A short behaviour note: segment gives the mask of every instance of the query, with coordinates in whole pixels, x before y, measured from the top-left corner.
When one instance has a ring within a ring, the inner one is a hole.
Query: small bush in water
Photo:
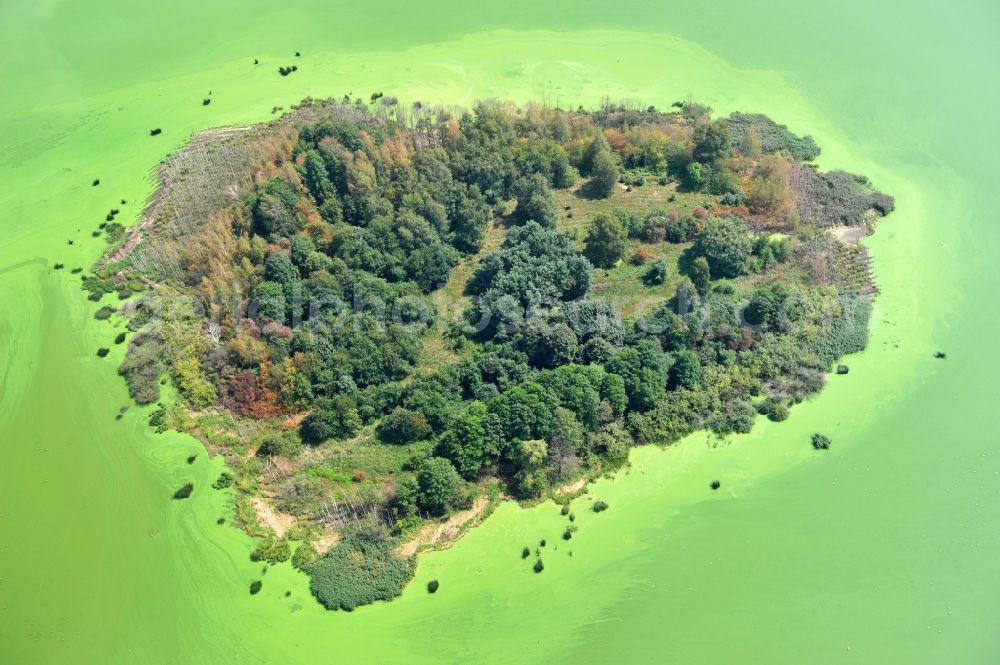
[[[816,433],[812,435],[812,444],[815,449],[820,450],[824,450],[829,449],[831,444],[831,440],[825,435],[820,433]]]
[[[177,490],[175,492],[173,496],[174,499],[184,499],[189,498],[193,491],[193,482],[188,482],[181,487]]]

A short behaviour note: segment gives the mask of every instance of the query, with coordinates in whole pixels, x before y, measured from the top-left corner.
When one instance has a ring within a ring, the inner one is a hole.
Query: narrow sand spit
[[[414,538],[395,549],[398,555],[405,558],[413,555],[421,546],[448,541],[454,538],[459,534],[461,527],[478,518],[485,510],[489,502],[485,496],[480,496],[475,499],[472,508],[455,514],[446,521],[442,523],[429,524],[420,529]]]
[[[558,495],[569,494],[576,492],[586,486],[589,481],[588,477],[581,477],[572,483],[559,487],[554,490],[554,493]]]
[[[830,227],[829,232],[836,238],[846,245],[857,245],[863,237],[867,236],[870,232],[869,228],[863,225],[839,225]]]

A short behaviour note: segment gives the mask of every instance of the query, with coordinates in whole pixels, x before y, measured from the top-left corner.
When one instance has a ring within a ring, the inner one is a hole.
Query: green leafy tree
[[[594,162],[598,154],[605,152],[610,152],[610,147],[602,131],[597,130],[592,140],[582,154],[579,166],[579,170],[583,175],[588,176],[592,173]]]
[[[591,177],[587,184],[588,192],[593,196],[600,198],[606,198],[611,195],[620,177],[620,168],[617,160],[610,150],[601,150],[594,158],[591,170]]]
[[[425,417],[421,413],[398,407],[380,421],[376,429],[378,436],[384,441],[391,443],[404,444],[423,439],[431,434],[431,429]]]
[[[707,294],[710,287],[710,276],[711,278],[710,268],[707,259],[703,256],[697,256],[692,263],[689,276],[698,293],[703,296]]]
[[[731,145],[731,138],[728,123],[725,119],[718,119],[710,122],[698,124],[695,128],[693,134],[694,147],[693,156],[695,161],[705,164],[713,164],[729,156]]]
[[[252,302],[251,311],[255,305],[258,313],[276,321],[284,322],[286,316],[285,293],[283,285],[272,281],[262,281],[251,289],[250,296]]]
[[[362,425],[360,417],[353,401],[345,396],[338,396],[334,399],[326,400],[303,420],[300,430],[300,434],[304,442],[312,444],[318,444],[330,439],[341,439],[355,435],[360,429]]]
[[[696,238],[694,248],[696,253],[706,259],[712,275],[719,277],[735,277],[750,272],[752,266],[751,259],[754,241],[743,221],[737,218],[709,218]]]
[[[337,191],[329,176],[326,164],[318,151],[310,149],[306,154],[304,171],[305,171],[304,183],[320,206],[328,201],[337,199]]]
[[[685,181],[688,188],[693,191],[699,191],[705,183],[704,169],[703,165],[698,162],[692,162],[686,166],[685,175]]]
[[[441,438],[441,450],[454,464],[463,477],[470,480],[475,479],[481,469],[499,455],[500,449],[498,440],[491,428],[486,404],[479,401],[472,401],[461,414],[455,417]]]
[[[625,254],[627,232],[617,218],[604,214],[598,214],[594,219],[585,240],[585,254],[596,267],[610,268]]]
[[[295,235],[290,240],[290,254],[291,262],[305,274],[309,273],[308,267],[309,259],[315,252],[315,245],[313,241],[310,237],[302,235]]]
[[[538,367],[553,367],[565,364],[573,361],[577,355],[579,346],[577,337],[573,330],[564,322],[553,324],[537,319],[532,319],[527,322],[521,332],[521,346],[527,355],[532,364]]]
[[[471,253],[478,251],[482,244],[487,226],[492,217],[490,208],[478,187],[471,186],[458,189],[450,218],[451,241],[457,249],[464,252]]]
[[[622,377],[631,408],[638,411],[645,411],[654,407],[663,396],[668,382],[669,361],[658,342],[645,338],[632,347],[627,347],[622,349],[606,363],[607,370]]]
[[[692,350],[682,350],[674,354],[674,362],[669,371],[670,387],[674,388],[695,389],[702,376],[702,369],[700,361],[697,355]]]
[[[265,280],[276,282],[283,285],[296,281],[299,277],[299,271],[293,264],[288,254],[284,252],[275,252],[269,256],[265,262],[263,269],[263,276]]]
[[[517,201],[513,216],[517,222],[522,224],[532,220],[544,227],[552,228],[556,225],[557,205],[547,179],[543,175],[536,173],[519,181],[514,189]]]
[[[463,481],[449,460],[439,457],[432,457],[424,462],[417,474],[418,496],[418,503],[421,509],[435,515],[442,515],[451,507],[463,485]]]

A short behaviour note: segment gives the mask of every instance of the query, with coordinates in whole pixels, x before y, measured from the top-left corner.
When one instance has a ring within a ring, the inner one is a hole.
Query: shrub
[[[352,525],[346,529],[340,542],[321,558],[305,567],[305,571],[310,575],[310,589],[319,602],[328,609],[342,609],[348,611],[379,600],[390,600],[398,596],[412,575],[412,567],[408,562],[396,556],[392,551],[390,538],[384,527],[375,523]]]
[[[593,512],[598,513],[602,512],[608,509],[608,505],[604,500],[595,501],[592,507]]]
[[[262,441],[254,456],[260,457],[282,455],[280,456],[294,457],[301,449],[302,445],[300,440],[291,433],[285,433],[281,434],[275,434],[266,436]]]
[[[114,339],[114,343],[116,344],[120,344],[124,342],[126,338],[126,333],[124,332],[120,332]]]
[[[350,399],[343,398],[338,399],[317,408],[304,419],[300,429],[300,433],[304,441],[311,444],[319,444],[329,439],[350,437],[357,433],[362,424],[357,410]]]
[[[533,566],[533,569],[536,574],[542,572],[544,569],[544,565],[541,559],[542,558],[538,558]]]
[[[308,565],[312,563],[318,558],[318,553],[310,542],[302,542],[295,550],[291,557],[292,566],[300,570],[304,570]]]
[[[662,285],[666,282],[668,275],[668,267],[665,260],[660,259],[651,264],[642,277],[643,283],[648,286]]]
[[[439,583],[437,579],[435,579],[428,582],[427,587],[427,591],[432,594],[436,592],[439,587]]]
[[[704,227],[696,237],[694,249],[696,253],[707,260],[713,276],[720,277],[736,277],[750,272],[752,266],[751,259],[753,248],[753,240],[744,222],[737,218],[712,218],[707,220]]]
[[[832,441],[825,435],[820,433],[816,433],[812,435],[811,439],[814,449],[821,450],[829,449]]]
[[[640,247],[635,250],[630,258],[630,262],[634,265],[643,265],[647,263],[653,255],[647,248]]]
[[[881,215],[888,215],[894,208],[894,198],[874,189],[866,178],[842,171],[820,173],[813,169],[796,165],[792,171],[791,181],[797,209],[803,223],[824,226],[832,224],[862,224],[868,210],[873,209]]]
[[[251,583],[249,587],[249,591],[251,595],[256,595],[261,590],[262,586],[262,581],[258,580]]]
[[[735,112],[728,117],[732,145],[741,147],[741,152],[746,156],[756,157],[760,154],[785,153],[799,161],[811,161],[819,155],[820,150],[811,136],[799,137],[789,131],[785,125],[778,124],[763,114],[747,114]]]
[[[401,407],[398,407],[380,421],[376,429],[378,436],[384,441],[389,443],[404,444],[425,438],[431,434],[431,429],[424,415]]]
[[[758,412],[767,417],[770,421],[779,422],[786,420],[789,414],[788,406],[783,402],[773,397],[766,397],[758,406]]]
[[[97,356],[102,358],[107,356],[109,354],[110,350],[111,349],[104,347],[102,347],[97,350]]]
[[[289,542],[284,539],[276,539],[272,537],[266,537],[260,541],[254,551],[250,555],[251,561],[257,562],[262,561],[273,564],[280,563],[289,560],[291,553],[291,548]]]
[[[175,491],[173,495],[173,499],[186,499],[190,497],[193,491],[194,486],[192,482],[188,482]]]
[[[106,320],[115,312],[114,308],[107,306],[103,306],[94,314],[94,318],[98,320]]]
[[[530,555],[530,551],[529,547],[525,546],[522,551],[521,556],[522,559],[527,559]]]
[[[213,489],[219,490],[231,487],[234,481],[234,477],[230,473],[226,472],[222,472],[218,478],[213,484]]]
[[[156,401],[159,396],[159,388],[158,379],[163,370],[161,359],[164,350],[164,346],[160,337],[147,333],[139,333],[133,337],[130,342],[124,359],[119,367],[119,374],[124,377],[128,385],[131,396],[140,404],[146,404]]]
[[[672,243],[682,243],[690,241],[695,235],[697,228],[693,217],[685,216],[679,216],[675,219],[668,219],[664,232],[664,236],[666,240]]]

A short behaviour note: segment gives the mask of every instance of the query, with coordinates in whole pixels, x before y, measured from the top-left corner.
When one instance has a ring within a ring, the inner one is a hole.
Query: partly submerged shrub
[[[173,498],[176,499],[185,499],[191,496],[194,486],[192,482],[188,482],[175,491]]]
[[[284,539],[276,539],[272,537],[267,537],[260,541],[250,557],[253,562],[262,561],[273,564],[280,563],[288,560],[291,556],[291,550],[289,542]]]
[[[829,449],[831,444],[831,440],[825,435],[820,433],[813,434],[811,439],[813,447],[818,450],[824,450]]]
[[[233,485],[234,479],[233,475],[227,472],[222,472],[218,478],[213,484],[213,488],[219,490],[227,488]]]

